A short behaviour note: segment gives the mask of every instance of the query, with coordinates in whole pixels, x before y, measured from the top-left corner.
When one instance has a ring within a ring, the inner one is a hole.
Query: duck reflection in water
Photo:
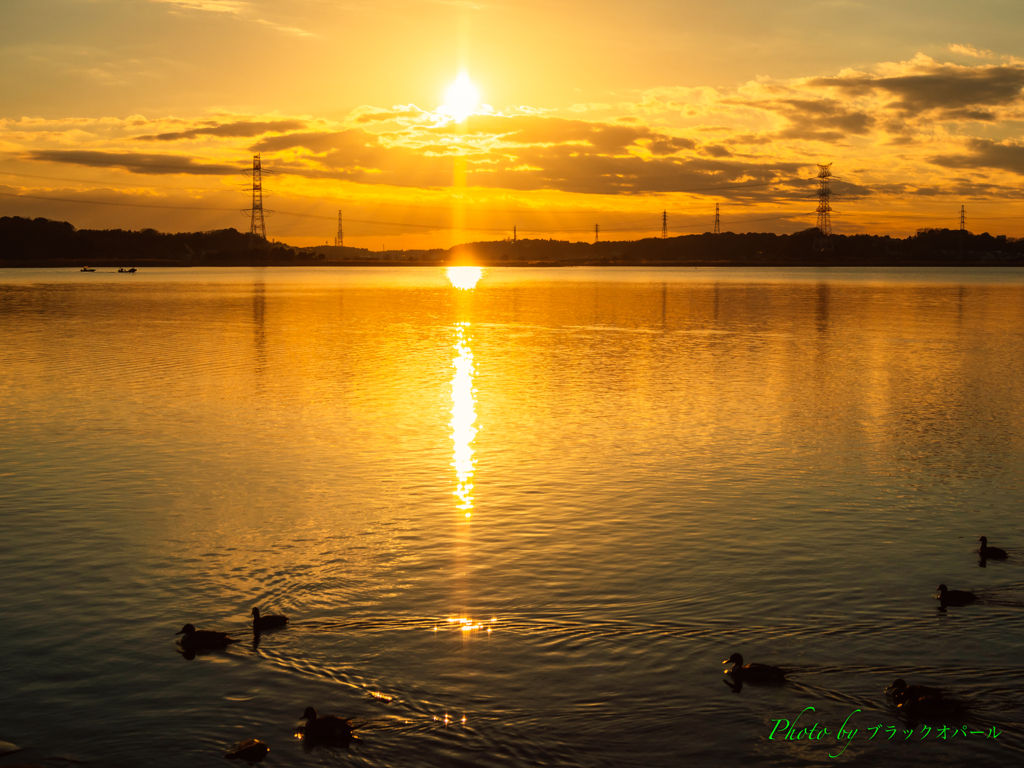
[[[944,719],[966,714],[966,706],[961,702],[941,696],[924,696],[914,699],[908,699],[897,706],[898,713],[906,717],[908,722],[933,721],[943,722],[945,725]]]
[[[227,751],[223,756],[227,759],[240,759],[251,765],[262,761],[269,751],[269,747],[264,743],[256,739],[248,739],[248,740],[234,744]]]

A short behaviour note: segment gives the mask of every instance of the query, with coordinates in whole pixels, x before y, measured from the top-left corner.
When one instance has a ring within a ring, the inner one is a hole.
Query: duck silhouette
[[[726,674],[730,674],[736,682],[763,683],[781,683],[785,681],[785,671],[775,666],[757,663],[751,663],[744,665],[742,654],[735,653],[722,663],[734,663],[732,669],[726,670]]]
[[[888,692],[898,704],[907,700],[911,700],[926,696],[944,696],[942,689],[919,685],[908,685],[902,678],[898,678],[891,685],[886,688],[886,692]]]
[[[302,731],[305,739],[313,742],[344,745],[351,741],[353,734],[351,720],[331,715],[318,716],[316,710],[312,707],[307,707],[302,716],[306,721]]]
[[[229,645],[238,641],[226,633],[208,630],[198,630],[191,624],[187,624],[175,635],[182,635],[180,642],[183,649],[193,651],[197,649],[224,649]]]
[[[261,616],[260,611],[258,607],[253,607],[251,614],[253,618],[253,627],[254,631],[268,630],[285,626],[289,619],[283,615],[269,615]]]
[[[937,596],[942,607],[949,606],[964,606],[975,602],[979,599],[973,592],[960,590],[949,590],[945,584],[940,584],[936,589],[941,593]]]
[[[994,547],[989,547],[987,544],[987,537],[982,536],[977,540],[981,542],[981,546],[979,550],[979,554],[982,558],[989,559],[1006,559],[1007,555],[1006,551],[1000,548]]]

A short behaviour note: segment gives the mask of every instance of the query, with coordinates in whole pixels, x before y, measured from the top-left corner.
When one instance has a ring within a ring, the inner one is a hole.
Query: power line
[[[236,211],[236,208],[204,206],[190,206],[167,204],[155,204],[90,200],[83,200],[37,195],[8,193],[0,192],[0,196],[33,199],[48,201],[64,202],[76,204],[85,204],[132,207],[178,209],[183,210],[216,211]]]
[[[965,212],[964,205],[961,205],[960,216],[959,239],[959,256],[963,258],[963,244],[965,228]]]
[[[0,175],[28,178],[33,178],[114,186],[141,187],[152,189],[208,189],[208,187],[179,187],[149,184],[144,185],[95,179],[78,179],[19,173],[0,170]],[[763,187],[778,183],[786,183],[779,180],[773,180],[766,182],[737,183],[673,190],[673,193],[682,193]],[[395,207],[418,210],[451,210],[451,204],[442,206],[431,206],[400,203],[377,202],[371,203],[363,203],[352,200],[345,200],[353,207]],[[476,210],[491,213],[510,213],[533,214],[542,212],[535,209],[481,209],[474,206]],[[262,174],[275,173],[269,169],[262,168]],[[245,168],[242,172],[251,174],[251,169]],[[295,197],[306,197],[310,199],[321,199],[300,195]]]
[[[49,196],[0,192],[0,196],[15,197],[81,204],[172,209],[183,210],[232,211],[237,209],[226,207],[136,203],[73,199]],[[181,190],[196,189],[218,192],[208,187],[171,186],[150,184],[142,185],[132,183],[93,179],[79,179],[22,173],[0,170],[0,175],[7,176],[135,188]],[[371,203],[350,201],[354,207],[395,207],[405,209],[450,211],[452,206],[428,206],[400,203],[375,202]],[[710,191],[767,186],[785,181],[775,180],[767,182],[687,188],[676,192]],[[906,218],[936,220],[949,220],[949,216],[920,215],[904,216],[898,213],[885,211],[864,214],[882,218]],[[531,215],[541,215],[549,212],[536,209],[482,209],[474,206],[475,211],[486,213],[517,213]],[[444,229],[448,227],[433,225],[415,225],[407,223],[349,219],[355,223],[426,227]],[[976,221],[1002,221],[1023,220],[1024,216],[973,216]],[[334,220],[334,216],[328,216],[282,211],[276,211],[281,215],[329,220]],[[473,231],[504,231],[508,228],[474,228]],[[589,230],[542,229],[529,231],[585,231]],[[320,199],[302,195],[293,195],[310,199]],[[738,221],[756,221],[765,219],[749,219]],[[591,211],[572,211],[571,213],[583,213]],[[262,173],[270,173],[269,169],[263,169]],[[264,209],[264,214],[269,214],[270,210]],[[811,198],[819,197],[816,192]],[[249,195],[248,188],[243,191]]]
[[[195,189],[212,189],[209,187],[198,187],[158,185],[151,184],[141,185],[137,183],[121,182],[115,182],[106,180],[82,179],[78,179],[63,177],[55,177],[43,175],[19,173],[0,170],[0,175],[22,178],[42,179],[85,184],[98,184],[108,186],[115,186],[135,188],[188,190]]]
[[[160,204],[87,200],[37,195],[19,194],[0,192],[0,196],[77,204],[153,208],[164,208],[174,210],[219,211],[236,211],[234,208],[207,206],[191,206],[168,204]],[[348,222],[376,226],[402,227],[431,230],[458,230],[470,232],[507,232],[507,227],[486,227],[466,226],[458,227],[440,224],[421,224],[408,222],[360,219],[349,218]],[[277,215],[320,220],[336,220],[333,216],[282,210],[275,210]],[[591,231],[585,228],[560,227],[556,228],[524,228],[528,232],[577,233]],[[736,220],[737,223],[789,218],[799,218],[809,214],[803,213],[795,213],[747,219]],[[647,226],[635,227],[618,227],[610,228],[606,226],[605,232],[638,232],[655,231],[654,227]]]

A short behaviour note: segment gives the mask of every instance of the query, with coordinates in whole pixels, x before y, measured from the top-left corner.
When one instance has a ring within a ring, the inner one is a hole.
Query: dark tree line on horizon
[[[79,230],[69,223],[41,218],[1,217],[0,222],[0,263],[31,263],[45,266],[47,262],[99,263],[103,261],[142,263],[201,264],[210,256],[215,261],[223,261],[250,252],[250,236],[233,228],[203,232],[168,234],[153,229],[131,230]],[[266,258],[285,260],[295,252],[286,246],[263,243],[259,253]]]
[[[366,249],[329,247],[296,248],[257,239],[255,249],[249,235],[233,229],[170,234],[153,230],[79,230],[69,223],[38,218],[0,217],[0,266],[66,266],[75,264],[196,265],[308,264],[329,261],[349,263],[371,262],[513,264],[628,264],[815,265],[1024,265],[1024,239],[939,229],[924,229],[907,238],[861,234],[832,236],[830,251],[819,251],[820,233],[814,228],[791,234],[757,233],[711,233],[595,243],[532,239],[470,243],[443,249],[372,252]]]

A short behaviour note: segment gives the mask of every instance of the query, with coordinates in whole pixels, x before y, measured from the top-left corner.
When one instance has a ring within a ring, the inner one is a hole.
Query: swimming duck
[[[232,745],[224,755],[225,759],[242,759],[249,763],[260,762],[271,749],[265,744],[257,739],[248,739],[248,740]]]
[[[1007,555],[1006,551],[1000,548],[994,547],[989,547],[987,544],[987,537],[983,536],[978,539],[981,543],[979,553],[982,558],[1001,559],[1005,559]]]
[[[311,741],[346,744],[352,739],[352,726],[350,720],[331,715],[318,716],[316,710],[312,707],[306,707],[302,717],[307,721],[303,728],[304,738]]]
[[[271,615],[261,616],[258,607],[253,607],[251,614],[253,618],[253,627],[255,631],[267,630],[284,626],[288,621],[288,617],[281,615]]]
[[[909,700],[914,700],[926,696],[943,696],[943,692],[941,689],[920,685],[908,685],[902,678],[898,678],[891,685],[886,688],[886,692],[890,693],[895,701],[899,703]]]
[[[175,635],[183,635],[180,641],[181,646],[186,650],[205,649],[222,649],[239,640],[232,638],[226,633],[208,630],[196,630],[192,624],[187,624]]]
[[[726,670],[726,674],[731,674],[736,680],[754,683],[779,683],[784,681],[786,672],[778,667],[757,663],[751,663],[744,665],[742,655],[734,652],[731,657],[721,663],[734,663],[732,670]]]
[[[945,584],[940,584],[936,589],[941,593],[938,597],[942,606],[952,605],[953,606],[961,606],[970,604],[974,602],[979,598],[973,593],[968,591],[956,590],[948,590]]]

